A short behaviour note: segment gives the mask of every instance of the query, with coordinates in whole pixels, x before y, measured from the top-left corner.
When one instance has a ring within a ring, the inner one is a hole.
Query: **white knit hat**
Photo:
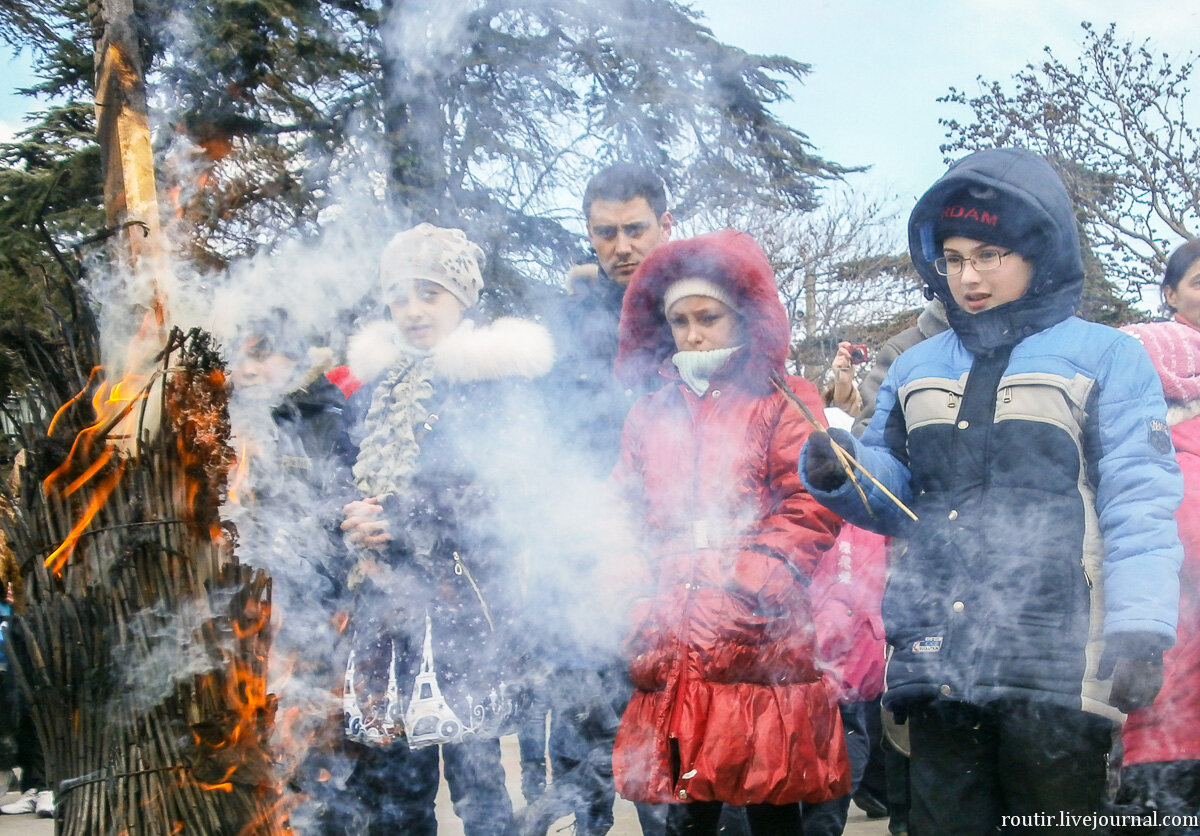
[[[414,280],[423,279],[441,286],[452,294],[468,309],[478,301],[483,284],[480,265],[484,258],[483,250],[468,239],[462,230],[437,227],[427,222],[396,234],[382,251],[380,266],[380,275],[385,303],[408,298]]]
[[[664,293],[663,300],[663,312],[667,312],[676,301],[687,296],[702,296],[714,299],[724,304],[735,312],[739,312],[738,307],[726,290],[711,280],[697,277],[691,277],[678,280],[669,285]]]

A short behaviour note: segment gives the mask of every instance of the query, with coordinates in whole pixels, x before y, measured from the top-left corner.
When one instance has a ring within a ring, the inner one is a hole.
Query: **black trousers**
[[[693,803],[667,805],[666,836],[716,836],[720,831],[723,808],[722,802],[691,802]],[[801,825],[800,809],[798,804],[778,805],[757,804],[743,807],[751,836],[793,836],[802,832]]]
[[[910,708],[909,716],[911,749],[910,770],[911,809],[909,823],[911,836],[981,836],[1002,833],[1103,834],[1092,817],[1105,815],[1107,763],[1112,744],[1113,722],[1077,709],[1024,701],[1003,701],[982,706],[939,700]]]
[[[1185,836],[1198,830],[1189,826],[1188,821],[1200,815],[1200,760],[1184,760],[1135,764],[1123,767],[1114,809],[1119,825],[1109,829],[1112,836]],[[1174,817],[1188,817],[1183,820]]]

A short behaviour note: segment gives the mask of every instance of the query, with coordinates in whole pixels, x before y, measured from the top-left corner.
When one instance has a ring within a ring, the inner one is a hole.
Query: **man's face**
[[[627,201],[596,200],[591,203],[587,225],[589,238],[604,272],[620,285],[626,286],[642,261],[655,247],[669,239],[673,218],[668,211],[657,217],[646,199],[641,196]]]

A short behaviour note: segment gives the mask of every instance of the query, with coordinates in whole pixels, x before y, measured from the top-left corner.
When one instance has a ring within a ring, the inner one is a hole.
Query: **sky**
[[[812,65],[803,83],[791,85],[793,100],[776,107],[777,114],[809,136],[820,156],[843,165],[872,165],[870,173],[852,179],[852,184],[880,198],[892,197],[909,206],[945,169],[938,147],[946,138],[938,117],[964,117],[963,109],[936,103],[952,86],[970,92],[978,90],[977,77],[1005,82],[1029,63],[1037,63],[1048,45],[1064,63],[1073,64],[1083,39],[1080,21],[1089,20],[1099,29],[1114,21],[1122,38],[1148,41],[1153,50],[1170,53],[1176,65],[1200,45],[1200,7],[1171,0],[827,0],[694,0],[689,4],[706,16],[706,22],[720,40],[750,52],[783,55]],[[25,58],[3,51],[0,55],[0,138],[7,138],[17,128],[30,100],[13,95],[14,88],[32,83]]]
[[[770,3],[747,0],[696,0],[692,6],[706,14],[708,25],[720,40],[753,53],[783,55],[812,65],[802,85],[792,85],[793,101],[775,109],[787,122],[808,135],[820,156],[844,165],[872,165],[872,171],[861,179],[877,197],[894,196],[909,206],[946,168],[938,148],[946,139],[938,118],[966,117],[966,109],[936,102],[952,87],[971,93],[980,89],[976,78],[1005,82],[1030,63],[1039,63],[1047,45],[1061,62],[1073,67],[1083,41],[1082,21],[1091,21],[1098,31],[1113,22],[1121,39],[1148,41],[1153,52],[1167,52],[1176,66],[1200,47],[1200,6],[1169,0],[823,0],[784,0]],[[1192,109],[1200,116],[1200,101]]]

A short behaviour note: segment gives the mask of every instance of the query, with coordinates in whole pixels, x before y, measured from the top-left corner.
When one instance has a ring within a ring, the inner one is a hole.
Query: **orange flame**
[[[86,385],[82,390],[62,405],[56,412],[49,424],[47,431],[47,436],[52,436],[59,420],[68,408],[79,401],[91,386],[98,373],[101,373],[103,367],[97,366],[92,368]]]
[[[123,476],[125,465],[123,461],[118,461],[116,468],[105,477],[95,489],[87,505],[83,514],[73,527],[61,545],[45,559],[45,565],[56,575],[62,571],[73,552],[78,541],[93,519],[105,503]]]
[[[227,492],[228,500],[237,505],[242,505],[241,489],[248,475],[250,455],[248,444],[244,443],[237,455],[237,459]],[[253,501],[253,493],[247,493],[247,500]]]
[[[63,541],[43,562],[55,574],[60,574],[73,553],[78,541],[119,483],[125,469],[124,461],[115,456],[112,449],[103,446],[107,433],[130,413],[136,404],[148,396],[148,388],[143,377],[128,376],[111,386],[102,381],[93,394],[92,403],[96,418],[93,424],[78,433],[65,460],[43,480],[43,489],[47,496],[56,495],[64,500],[90,486],[91,493],[82,512]],[[47,432],[52,435],[60,419],[69,407],[81,399],[102,371],[102,367],[94,367],[89,376],[88,385],[59,409],[51,422]],[[79,475],[70,478],[80,465],[95,455]],[[115,458],[117,466],[106,473],[102,473]]]
[[[234,788],[232,783],[226,781],[221,783],[213,784],[198,783],[200,788],[206,791],[220,791],[228,793],[232,793]],[[231,775],[234,770],[230,770]]]

